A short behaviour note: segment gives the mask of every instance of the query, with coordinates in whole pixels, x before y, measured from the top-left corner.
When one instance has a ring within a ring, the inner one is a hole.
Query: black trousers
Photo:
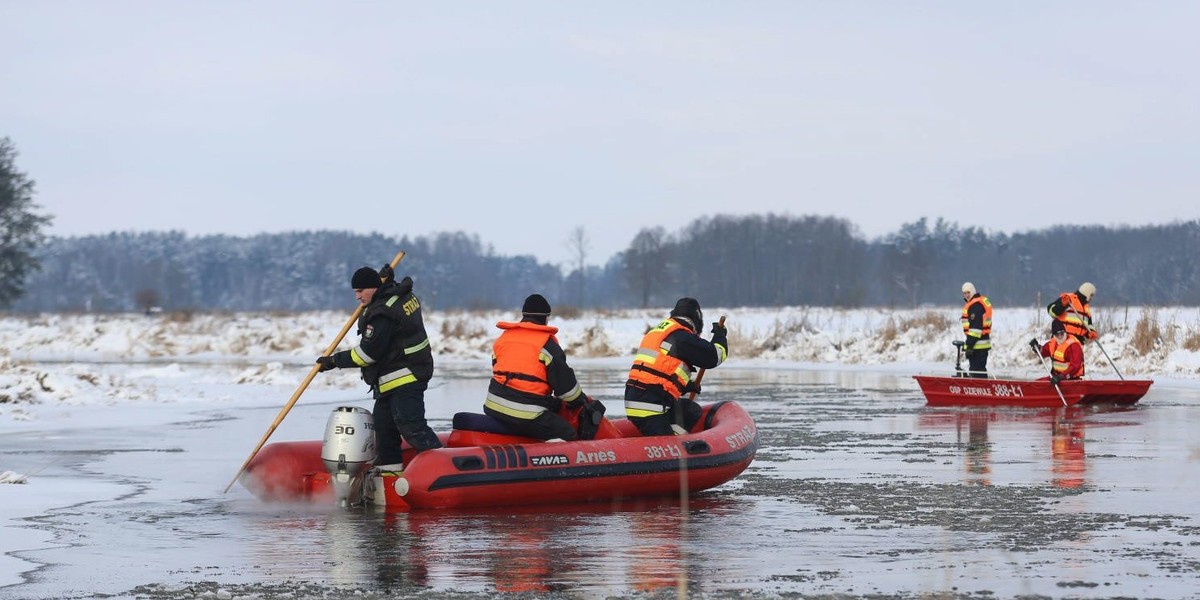
[[[422,380],[401,386],[382,395],[376,399],[373,409],[377,451],[376,465],[393,464],[402,463],[401,446],[401,438],[419,452],[426,450],[442,447],[440,440],[426,422],[423,396],[428,384]]]
[[[971,354],[968,358],[969,364],[970,376],[977,378],[987,378],[986,368],[989,350],[984,350],[973,350]]]
[[[551,411],[542,412],[535,419],[522,419],[501,413],[484,406],[484,413],[505,424],[517,434],[541,440],[546,440],[558,438],[568,441],[575,440],[577,436],[577,432],[566,419]]]
[[[643,436],[675,435],[671,425],[676,424],[689,431],[699,420],[703,410],[698,403],[686,397],[674,399],[660,388],[652,387],[643,389],[627,385],[625,393],[625,400],[632,401],[663,404],[668,408],[664,414],[647,417],[629,417],[630,422],[634,424]]]

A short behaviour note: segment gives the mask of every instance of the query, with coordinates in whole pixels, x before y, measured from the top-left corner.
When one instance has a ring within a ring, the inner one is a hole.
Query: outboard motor
[[[322,445],[321,458],[331,476],[337,505],[345,507],[360,504],[362,500],[363,479],[376,457],[375,433],[372,414],[363,408],[342,405],[333,410],[327,422]]]

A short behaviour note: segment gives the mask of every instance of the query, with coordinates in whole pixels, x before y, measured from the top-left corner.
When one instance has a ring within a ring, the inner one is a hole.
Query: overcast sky
[[[626,247],[639,228],[661,225],[673,232],[699,215],[776,213],[844,216],[872,238],[925,215],[1009,233],[1057,224],[1153,224],[1200,218],[1200,2],[808,2],[500,2],[114,1],[0,0],[0,137],[9,136],[20,152],[17,165],[37,181],[37,202],[55,219],[51,235],[158,230],[236,234],[322,229],[416,235],[466,230],[502,254],[535,254],[554,263],[568,261],[568,233],[582,225],[590,240],[590,263],[600,263]]]

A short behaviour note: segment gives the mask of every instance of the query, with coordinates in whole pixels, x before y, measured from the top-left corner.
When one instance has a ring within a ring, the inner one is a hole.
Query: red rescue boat
[[[546,442],[485,430],[489,418],[469,413],[456,414],[452,433],[439,435],[445,447],[411,456],[411,448],[405,450],[406,470],[401,478],[384,478],[384,496],[388,509],[474,507],[596,501],[680,495],[682,474],[689,494],[723,484],[740,474],[753,461],[759,439],[754,421],[738,403],[730,401],[705,406],[702,417],[691,433],[675,436],[642,437],[627,419],[613,419],[601,430],[606,439],[563,442]],[[252,460],[238,481],[263,501],[332,502],[332,481],[321,458],[322,440],[268,443]]]
[[[1136,403],[1150,388],[1153,380],[1069,380],[1060,382],[1056,388],[1047,380],[1032,380],[929,376],[915,375],[915,379],[930,406],[1007,406],[1039,408],[1100,404],[1128,405]]]

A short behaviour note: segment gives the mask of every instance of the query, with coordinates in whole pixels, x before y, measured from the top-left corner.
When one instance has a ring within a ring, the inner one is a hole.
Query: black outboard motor
[[[962,340],[954,340],[953,343],[957,350],[955,366],[955,377],[965,377],[969,376],[969,373],[963,371],[961,367],[961,361],[963,349],[965,342]]]

